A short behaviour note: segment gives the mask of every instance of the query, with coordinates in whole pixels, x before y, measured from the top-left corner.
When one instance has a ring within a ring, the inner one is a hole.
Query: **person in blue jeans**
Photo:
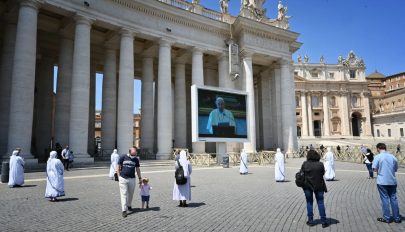
[[[374,155],[371,150],[367,148],[367,151],[365,155],[364,153],[364,163],[365,163],[369,173],[369,177],[367,178],[372,179],[374,178],[372,166],[372,163],[374,159]]]
[[[374,158],[372,166],[373,170],[377,172],[377,188],[379,192],[382,204],[383,218],[377,218],[378,221],[386,223],[390,223],[394,220],[397,224],[402,222],[402,218],[399,212],[399,209],[396,191],[397,191],[397,182],[395,174],[398,168],[398,162],[395,156],[390,153],[386,151],[386,145],[383,143],[378,143],[376,147],[379,154]],[[392,213],[393,216],[391,216],[391,209]]]
[[[302,165],[301,170],[304,171],[306,184],[303,188],[306,200],[307,212],[308,220],[306,224],[309,226],[313,226],[316,225],[314,221],[313,206],[313,198],[314,194],[317,202],[321,222],[324,229],[330,225],[327,222],[326,217],[324,201],[324,193],[328,191],[323,177],[325,173],[324,165],[320,161],[320,155],[314,150],[310,150],[307,154],[307,160]]]

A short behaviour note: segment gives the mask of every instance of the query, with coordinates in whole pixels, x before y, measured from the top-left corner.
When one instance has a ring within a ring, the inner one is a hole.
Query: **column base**
[[[75,154],[74,157],[74,163],[86,164],[89,163],[94,163],[94,159],[92,156],[91,158],[89,154]]]
[[[157,153],[156,156],[156,160],[170,160],[171,158],[170,159],[171,154],[165,153]]]

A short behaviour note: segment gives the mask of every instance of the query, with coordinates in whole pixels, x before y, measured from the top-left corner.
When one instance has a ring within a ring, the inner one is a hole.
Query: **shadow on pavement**
[[[275,181],[278,183],[288,183],[292,181],[289,180],[286,180],[282,181]]]
[[[188,203],[188,208],[198,208],[198,207],[206,205],[204,202],[200,202],[202,203]]]
[[[336,219],[332,218],[327,218],[326,220],[329,225],[332,225],[340,223],[340,221]],[[320,219],[317,219],[313,221],[315,222],[313,223],[317,224],[321,224],[321,223]]]
[[[26,188],[35,187],[38,185],[25,185],[21,186],[15,186],[15,188]]]
[[[140,209],[141,213],[143,211],[160,211],[160,207],[149,207],[151,208]]]
[[[62,199],[57,199],[58,202],[66,202],[79,200],[79,198],[60,198]]]

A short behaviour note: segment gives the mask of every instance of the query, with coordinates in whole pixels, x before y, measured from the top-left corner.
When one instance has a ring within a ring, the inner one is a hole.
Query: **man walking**
[[[397,223],[401,223],[402,219],[399,210],[396,191],[397,191],[397,182],[395,174],[398,168],[398,163],[396,157],[386,151],[386,145],[383,143],[378,143],[376,147],[379,154],[374,158],[372,166],[373,170],[377,172],[377,186],[380,196],[382,204],[383,216],[382,218],[377,218],[378,221],[386,223],[391,223],[393,220]],[[391,215],[390,205],[391,206],[393,217]]]
[[[131,205],[134,193],[135,187],[135,170],[137,174],[139,181],[139,185],[141,185],[141,181],[142,179],[140,169],[139,159],[136,157],[137,153],[137,149],[134,147],[129,150],[129,154],[124,155],[119,158],[118,164],[117,173],[119,177],[119,184],[121,201],[122,211],[122,216],[127,218],[127,210],[131,211],[132,207]]]
[[[62,154],[62,161],[64,165],[66,171],[69,171],[69,162],[70,152],[69,147],[67,144],[64,150],[63,149],[61,156]]]

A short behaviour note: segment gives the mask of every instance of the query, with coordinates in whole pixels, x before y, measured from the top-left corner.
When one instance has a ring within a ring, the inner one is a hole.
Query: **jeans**
[[[367,167],[369,173],[369,177],[373,178],[373,176],[372,163],[366,163],[366,167]]]
[[[313,221],[313,215],[314,217],[313,210],[313,196],[314,194],[317,202],[320,218],[322,224],[325,223],[326,223],[326,217],[324,201],[324,192],[312,192],[314,191],[308,189],[304,189],[304,191],[306,199],[307,207],[307,211],[308,221],[311,222]]]
[[[380,195],[382,205],[383,215],[384,219],[389,221],[392,220],[389,204],[391,207],[393,215],[393,219],[396,221],[400,221],[401,217],[399,213],[399,208],[396,193],[397,189],[397,185],[378,185],[377,183],[377,187]]]

